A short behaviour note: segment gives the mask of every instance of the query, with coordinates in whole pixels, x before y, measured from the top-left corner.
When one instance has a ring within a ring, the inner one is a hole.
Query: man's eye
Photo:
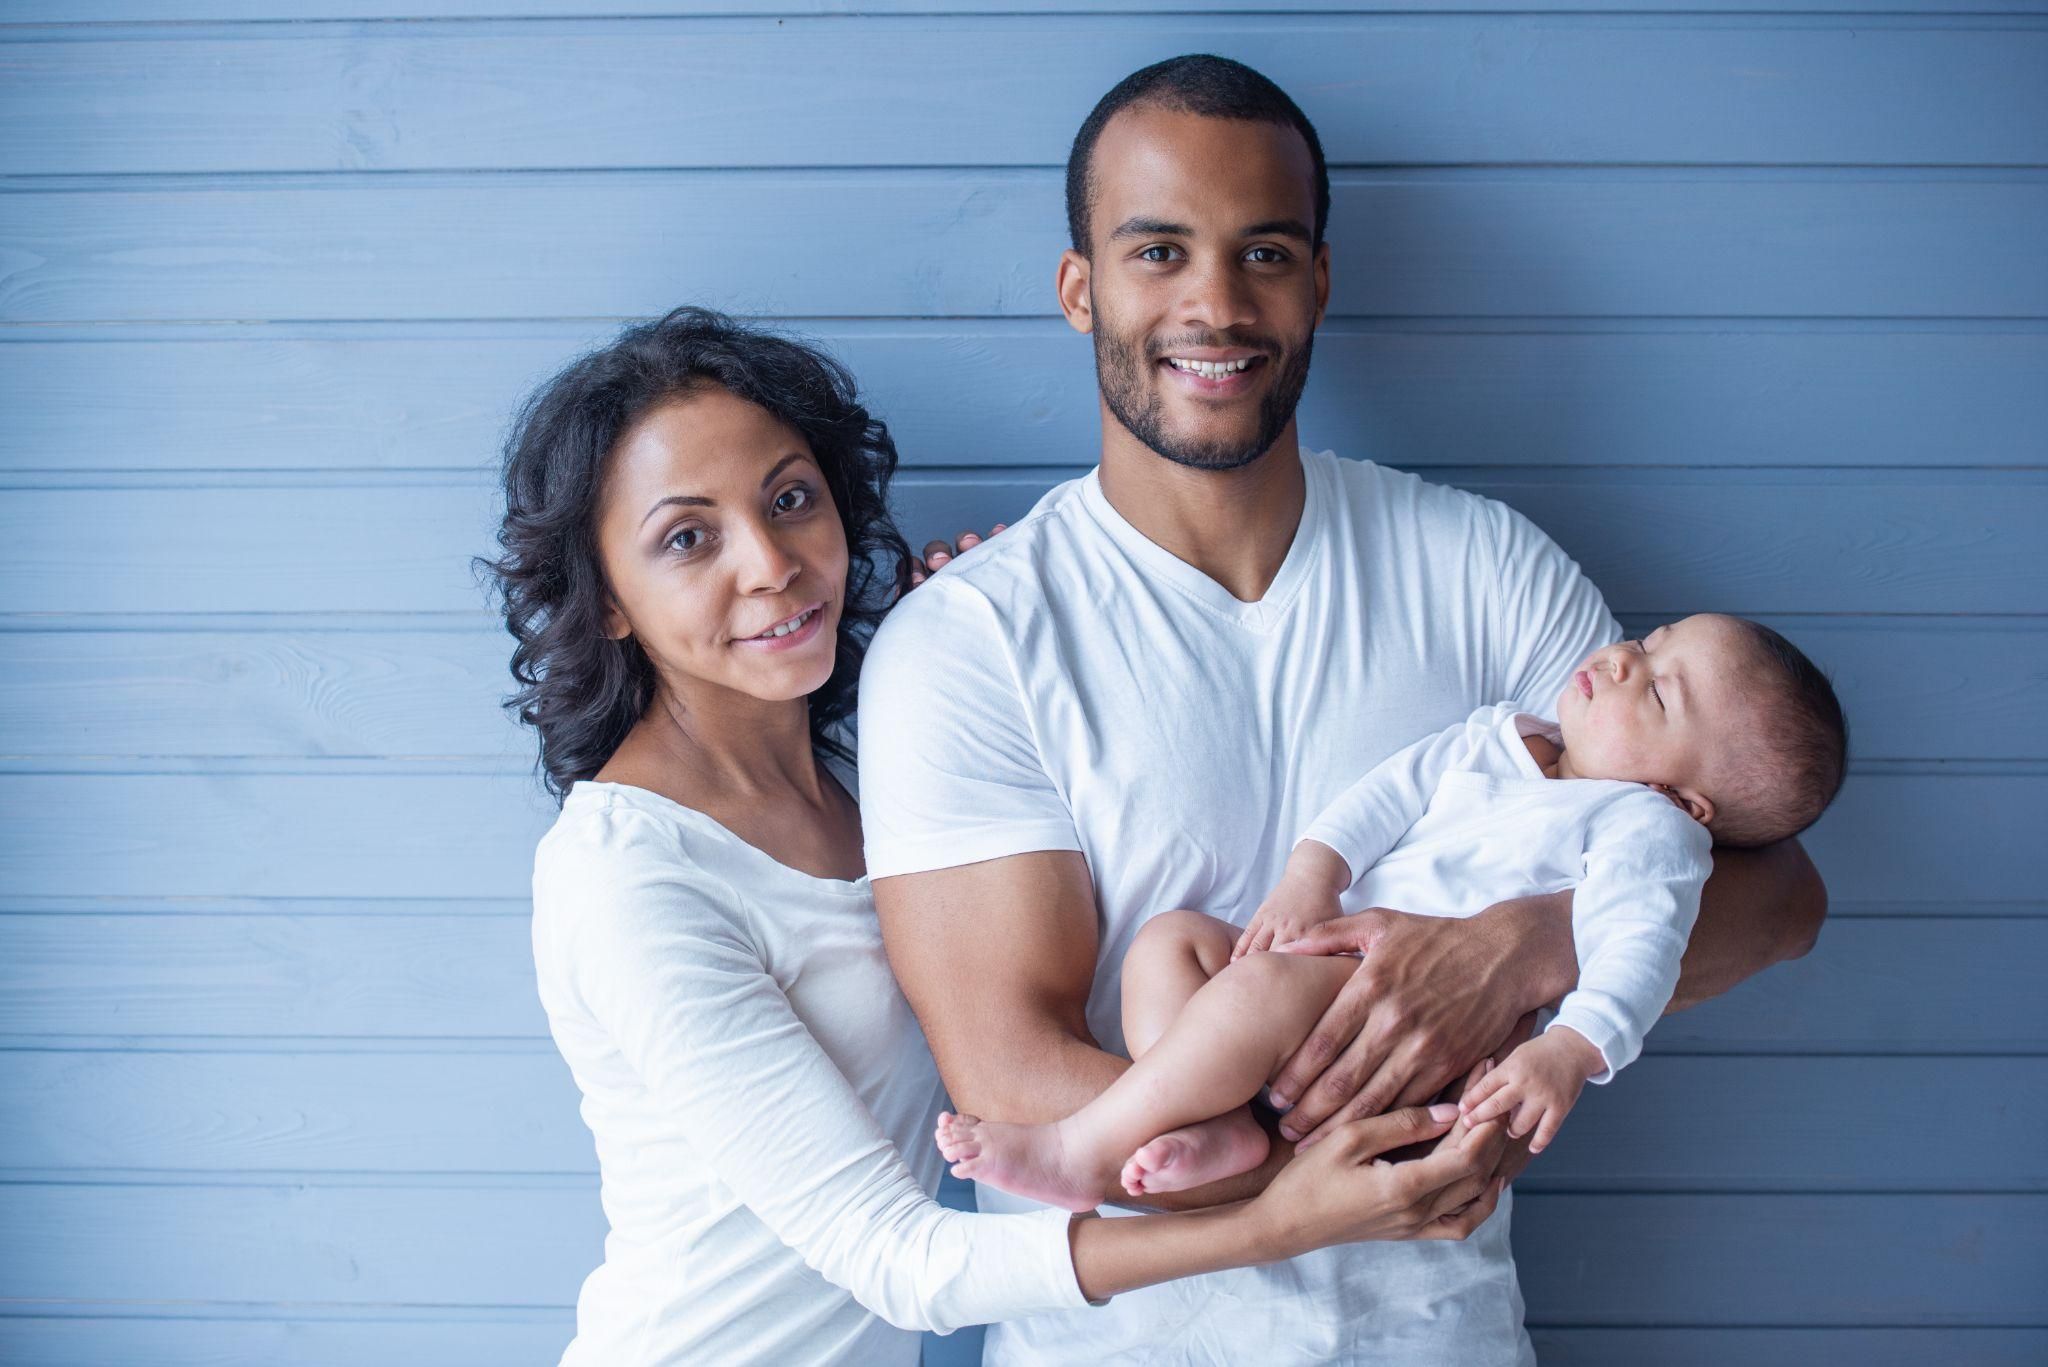
[[[782,492],[775,501],[774,507],[777,512],[787,514],[801,511],[810,506],[813,500],[813,494],[809,489],[802,486],[795,486]]]
[[[1171,247],[1161,244],[1155,244],[1142,250],[1139,255],[1141,259],[1156,262],[1162,262],[1170,259]]]
[[[1275,264],[1286,260],[1285,254],[1278,249],[1270,247],[1255,247],[1248,252],[1246,256],[1257,258],[1258,264]]]

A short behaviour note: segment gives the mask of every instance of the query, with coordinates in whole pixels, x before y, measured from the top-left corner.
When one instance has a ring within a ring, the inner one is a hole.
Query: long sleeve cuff
[[[1073,1260],[1070,1227],[1076,1217],[1063,1210],[1049,1209],[1011,1214],[949,1212],[956,1232],[954,1274],[932,1295],[929,1307],[929,1327],[942,1334],[964,1326],[1107,1302],[1090,1302],[1081,1290]]]

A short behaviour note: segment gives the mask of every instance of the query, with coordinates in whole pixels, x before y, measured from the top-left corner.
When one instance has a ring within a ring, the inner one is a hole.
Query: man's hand
[[[1468,919],[1427,917],[1377,907],[1321,925],[1297,942],[1274,946],[1279,952],[1362,955],[1360,967],[1272,1084],[1275,1106],[1290,1106],[1281,1121],[1281,1135],[1312,1145],[1339,1123],[1427,1101],[1496,1047],[1523,1014],[1564,994],[1576,977],[1568,892],[1499,903]]]
[[[914,587],[924,582],[930,575],[935,573],[958,554],[962,554],[982,543],[985,538],[976,531],[964,531],[951,543],[937,538],[925,544],[920,557],[912,557],[910,583]],[[996,523],[989,533],[990,538],[1005,530],[1008,524]]]
[[[1304,840],[1295,847],[1279,882],[1267,896],[1233,948],[1231,961],[1300,938],[1314,927],[1342,915],[1339,897],[1352,881],[1347,863],[1334,850],[1314,840]]]

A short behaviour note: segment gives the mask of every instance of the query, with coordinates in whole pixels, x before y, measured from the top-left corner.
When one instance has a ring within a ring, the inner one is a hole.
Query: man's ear
[[[1316,307],[1316,326],[1320,326],[1325,318],[1331,285],[1329,243],[1325,241],[1317,246],[1314,257],[1314,272]]]
[[[1092,333],[1093,325],[1090,280],[1091,264],[1087,257],[1070,248],[1063,251],[1056,274],[1056,291],[1062,311],[1070,325],[1080,334]]]
[[[1716,811],[1712,800],[1702,793],[1686,788],[1676,788],[1666,785],[1651,785],[1703,826],[1710,825]]]

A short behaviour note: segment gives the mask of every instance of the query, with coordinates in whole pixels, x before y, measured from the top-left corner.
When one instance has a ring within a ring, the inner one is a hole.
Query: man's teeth
[[[1247,369],[1255,358],[1249,357],[1233,361],[1211,362],[1169,357],[1169,361],[1176,369],[1210,379],[1217,379]]]
[[[805,611],[796,618],[784,623],[761,634],[757,639],[767,639],[785,636],[804,627],[815,613],[814,609]]]

